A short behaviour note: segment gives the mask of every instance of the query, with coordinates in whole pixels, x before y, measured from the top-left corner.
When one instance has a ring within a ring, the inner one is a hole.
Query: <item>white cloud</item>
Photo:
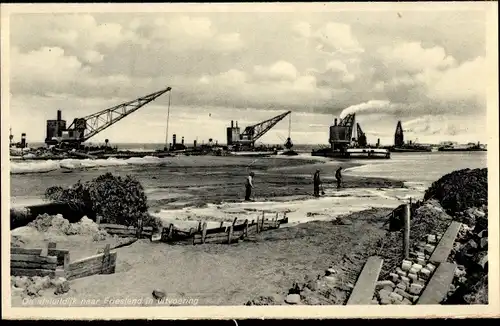
[[[364,51],[359,43],[352,33],[351,28],[348,24],[329,22],[322,27],[313,34],[315,38],[319,43],[319,49],[329,52],[338,52],[344,54],[355,53],[359,53]]]
[[[407,42],[403,43],[400,43],[395,46],[385,46],[380,48],[378,52],[384,64],[391,70],[404,70],[410,72],[418,72],[427,69],[435,69],[452,67],[456,63],[454,58],[446,54],[444,48],[437,46],[430,48],[423,48],[421,42]]]
[[[307,38],[311,36],[311,26],[309,23],[305,22],[300,22],[293,25],[292,30],[300,36],[303,37]]]
[[[280,80],[295,81],[298,76],[298,72],[295,66],[289,62],[283,61],[279,61],[268,67],[261,66],[259,65],[254,67],[254,73],[256,77],[265,79],[274,80]]]

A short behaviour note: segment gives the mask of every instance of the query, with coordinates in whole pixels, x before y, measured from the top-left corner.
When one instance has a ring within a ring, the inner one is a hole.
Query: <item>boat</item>
[[[317,150],[313,150],[311,153],[312,156],[319,156],[337,158],[353,159],[354,158],[380,159],[390,159],[390,152],[388,149],[380,148],[371,148],[368,147],[364,148],[348,148],[344,151],[334,151],[329,148],[325,148]]]
[[[487,151],[486,145],[480,144],[479,141],[476,145],[476,143],[469,143],[465,145],[449,144],[449,143],[441,145],[442,146],[438,147],[438,151],[443,152],[461,152],[482,151]]]

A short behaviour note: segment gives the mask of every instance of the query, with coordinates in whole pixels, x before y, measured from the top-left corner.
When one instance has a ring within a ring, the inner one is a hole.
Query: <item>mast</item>
[[[169,94],[168,108],[167,111],[167,119],[166,132],[165,145],[165,149],[168,150],[168,137],[169,119],[170,108],[171,100],[171,91]]]

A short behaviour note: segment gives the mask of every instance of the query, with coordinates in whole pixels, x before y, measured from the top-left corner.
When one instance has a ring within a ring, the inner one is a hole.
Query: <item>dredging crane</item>
[[[253,149],[256,141],[260,138],[279,122],[291,113],[291,110],[281,114],[274,117],[253,125],[246,127],[242,133],[240,133],[240,128],[238,127],[238,123],[236,120],[236,125],[234,125],[234,121],[231,121],[231,126],[227,128],[227,145],[232,147],[249,149]]]
[[[329,133],[329,138],[330,148],[325,148],[317,150],[313,150],[311,154],[314,156],[341,157],[348,158],[360,157],[374,158],[379,157],[386,158],[390,158],[390,154],[388,150],[379,148],[379,141],[375,147],[368,145],[366,136],[359,123],[356,123],[355,118],[356,118],[355,113],[351,113],[340,119],[335,118],[333,125],[330,126]]]
[[[79,148],[81,144],[93,137],[102,131],[156,99],[165,93],[171,91],[171,86],[164,89],[133,100],[112,107],[81,118],[75,118],[70,126],[66,129],[66,121],[62,120],[61,111],[57,111],[57,120],[47,120],[47,136],[45,142],[48,145],[65,145],[71,148]]]

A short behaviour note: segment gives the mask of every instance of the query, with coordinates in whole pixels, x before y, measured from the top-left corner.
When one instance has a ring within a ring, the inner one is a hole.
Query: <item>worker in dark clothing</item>
[[[314,186],[314,195],[315,197],[319,197],[320,191],[320,183],[321,185],[320,176],[320,171],[319,169],[315,172],[313,180]]]
[[[250,201],[251,192],[253,187],[253,182],[254,172],[250,172],[249,176],[247,177],[245,186],[246,190],[245,195],[245,201]]]
[[[341,173],[342,167],[339,167],[336,171],[335,178],[336,176],[337,184],[337,189],[339,189],[342,185],[342,175]]]

